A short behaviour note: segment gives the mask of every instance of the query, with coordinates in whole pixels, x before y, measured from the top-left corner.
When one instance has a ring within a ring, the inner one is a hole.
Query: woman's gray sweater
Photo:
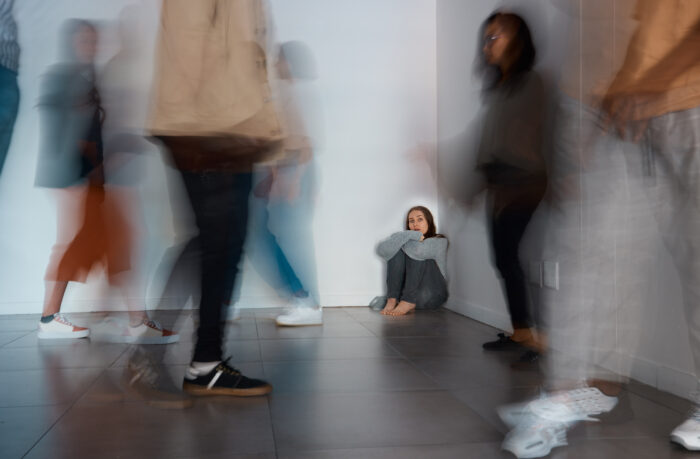
[[[435,260],[443,276],[446,277],[446,255],[448,243],[447,238],[436,237],[425,239],[421,242],[420,240],[422,233],[418,231],[413,231],[408,230],[395,233],[388,238],[379,243],[376,250],[378,255],[388,262],[399,250],[403,250],[406,255],[415,260],[426,260],[431,259]]]

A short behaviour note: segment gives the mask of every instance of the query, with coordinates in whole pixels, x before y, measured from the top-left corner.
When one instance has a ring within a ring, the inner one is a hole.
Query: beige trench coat
[[[275,142],[282,138],[282,131],[270,94],[265,61],[266,35],[266,21],[261,0],[163,0],[161,16],[161,26],[158,41],[149,132],[155,136],[175,136],[223,138],[248,137]]]

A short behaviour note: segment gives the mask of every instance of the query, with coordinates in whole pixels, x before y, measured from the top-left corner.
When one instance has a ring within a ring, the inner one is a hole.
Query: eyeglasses
[[[486,35],[484,39],[484,46],[490,46],[502,35],[498,34],[489,34],[491,35]]]

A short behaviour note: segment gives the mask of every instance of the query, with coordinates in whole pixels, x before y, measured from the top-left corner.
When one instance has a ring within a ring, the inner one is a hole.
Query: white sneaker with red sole
[[[145,317],[140,324],[136,326],[132,326],[127,322],[114,319],[107,319],[101,327],[99,338],[103,338],[105,341],[132,344],[169,344],[179,342],[179,334],[164,328],[158,321]]]
[[[56,313],[51,321],[47,323],[41,322],[39,324],[38,339],[75,339],[88,337],[90,331],[88,328],[76,326],[60,313]]]

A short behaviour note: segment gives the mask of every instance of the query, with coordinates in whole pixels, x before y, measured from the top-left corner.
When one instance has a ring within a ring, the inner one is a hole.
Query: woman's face
[[[423,213],[419,210],[415,210],[410,212],[408,216],[409,229],[413,231],[420,231],[424,236],[428,230],[428,224]]]
[[[483,53],[488,64],[503,68],[510,58],[508,55],[511,42],[514,37],[514,32],[512,27],[507,27],[503,20],[497,18],[486,26],[483,39],[484,41]]]
[[[73,44],[76,58],[83,63],[92,63],[97,55],[97,46],[98,40],[97,33],[91,28],[84,26],[75,32],[73,39]]]

